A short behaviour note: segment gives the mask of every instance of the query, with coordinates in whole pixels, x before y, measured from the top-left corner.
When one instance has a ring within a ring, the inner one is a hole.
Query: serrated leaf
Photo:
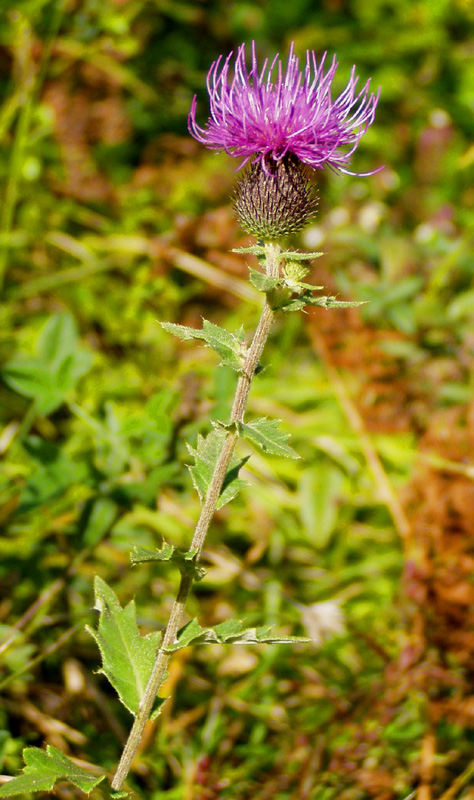
[[[270,454],[283,456],[296,459],[300,457],[287,443],[290,436],[277,428],[281,420],[268,420],[265,418],[260,418],[247,423],[238,423],[239,434],[260,447],[263,451]]]
[[[184,340],[190,340],[196,338],[201,338],[201,331],[190,327],[168,322],[159,322],[160,326],[166,331]]]
[[[237,370],[241,370],[243,366],[243,357],[245,354],[245,349],[240,338],[233,334],[207,320],[203,320],[203,327],[202,331],[203,337],[207,344],[215,350],[221,358],[223,363]]]
[[[308,637],[290,636],[285,636],[273,633],[271,626],[260,626],[255,628],[251,628],[244,630],[238,639],[233,639],[233,643],[256,643],[279,644],[283,644],[306,643],[311,641]]]
[[[273,644],[280,643],[296,643],[309,642],[309,638],[303,637],[282,636],[273,633],[271,628],[267,626],[245,628],[245,623],[240,620],[230,620],[219,624],[214,627],[202,628],[195,618],[181,629],[176,642],[167,649],[168,652],[173,652],[193,644],[202,643],[254,644],[261,643]]]
[[[150,561],[171,561],[176,550],[175,546],[165,542],[160,550],[150,551],[144,548],[136,546],[133,549],[130,555],[130,559],[133,564],[144,563]]]
[[[88,794],[104,780],[106,776],[94,776],[76,764],[59,750],[52,745],[48,745],[46,751],[39,748],[26,748],[23,752],[25,764],[23,774],[14,778],[0,788],[0,797],[24,796],[27,792],[52,791],[57,780],[66,780]],[[114,797],[124,796],[121,794]]]
[[[258,245],[252,245],[252,246],[241,248],[236,248],[232,249],[232,252],[243,254],[253,254],[259,257],[264,256],[266,252],[265,247]]]
[[[322,256],[325,254],[322,252],[316,252],[310,253],[294,251],[287,251],[282,253],[280,257],[291,260],[296,261],[311,260]]]
[[[163,547],[154,551],[150,551],[144,548],[135,546],[131,552],[130,557],[132,564],[146,563],[152,561],[166,561],[175,563],[183,574],[191,574],[196,581],[202,580],[205,576],[207,570],[195,563],[198,550],[183,551],[168,543],[164,543]]]
[[[283,251],[276,256],[280,260],[288,258],[294,260],[311,260],[322,256],[323,252],[303,253],[296,251]],[[266,248],[260,245],[254,245],[246,248],[236,248],[231,251],[233,252],[243,254],[253,254],[260,258],[261,257],[266,255]]]
[[[184,340],[197,339],[201,339],[220,356],[222,363],[237,371],[241,371],[243,367],[243,362],[245,351],[245,346],[242,340],[242,331],[240,328],[237,334],[233,334],[207,320],[203,320],[203,327],[201,330],[195,329],[189,327],[166,322],[160,323],[163,329]]]
[[[305,283],[301,281],[292,280],[291,277],[285,277],[285,285],[289,288],[293,289],[294,292],[301,289],[313,291],[320,291],[325,287]]]
[[[205,497],[214,473],[227,433],[221,428],[215,428],[205,438],[198,434],[197,448],[195,449],[188,445],[188,450],[195,460],[195,465],[189,466],[193,483],[202,502]],[[248,459],[248,457],[241,459],[233,455],[230,462],[217,505],[218,509],[234,498],[239,491],[247,486],[246,482],[238,478],[238,472]]]
[[[301,310],[308,306],[319,306],[327,309],[334,308],[341,308],[354,307],[365,304],[368,301],[339,301],[333,296],[313,296],[310,291],[306,291],[298,297],[290,299],[281,309],[286,312]],[[312,287],[317,290],[320,287]]]
[[[301,299],[301,297],[297,297],[291,299],[283,306],[279,309],[286,313],[294,311],[303,310],[308,304],[307,302]]]
[[[258,290],[265,293],[274,289],[283,283],[282,279],[278,277],[270,276],[255,269],[249,266],[249,275],[251,284]]]
[[[302,299],[303,299],[305,305],[321,306],[327,309],[332,308],[345,308],[361,306],[367,303],[369,301],[340,301],[334,296],[328,296],[320,297],[308,296],[305,294]]]
[[[94,583],[95,591],[95,607],[100,613],[98,630],[85,626],[98,644],[102,658],[102,672],[116,690],[122,703],[136,716],[152,671],[161,637],[160,632],[154,632],[144,636],[140,635],[136,620],[136,608],[133,600],[126,606],[122,608],[113,590],[100,578],[96,576]]]

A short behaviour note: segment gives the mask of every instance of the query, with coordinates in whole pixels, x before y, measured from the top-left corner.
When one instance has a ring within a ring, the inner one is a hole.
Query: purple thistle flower
[[[355,175],[370,175],[379,170],[363,174],[350,172],[347,168],[362,136],[373,122],[380,91],[375,94],[369,92],[370,80],[356,93],[358,79],[353,66],[347,86],[335,100],[331,96],[331,85],[338,65],[335,56],[325,75],[326,52],[322,57],[318,66],[314,51],[307,51],[305,72],[300,70],[293,43],[290,48],[286,72],[277,54],[270,65],[267,58],[259,72],[253,41],[251,70],[247,69],[244,43],[238,48],[233,77],[228,81],[232,52],[221,65],[222,57],[217,58],[209,70],[207,83],[210,100],[210,117],[205,127],[201,128],[196,121],[196,96],[193,100],[188,122],[190,133],[209,149],[223,150],[230,155],[243,159],[240,168],[249,162],[257,163],[270,175],[269,167],[292,155],[313,169],[323,169],[326,165],[334,171]]]

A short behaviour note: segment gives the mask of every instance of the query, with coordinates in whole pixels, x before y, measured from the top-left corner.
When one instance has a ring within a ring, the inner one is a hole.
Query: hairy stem
[[[177,596],[174,602],[150,678],[112,783],[113,790],[120,790],[125,782],[133,759],[139,747],[144,729],[151,712],[158,691],[163,681],[170,655],[167,650],[176,640],[178,631],[181,626],[185,608],[193,583],[193,577],[183,573]],[[239,377],[230,417],[230,421],[243,422],[246,404],[252,381],[270,331],[275,313],[266,301],[252,342],[247,352],[243,372]],[[216,508],[220,493],[235,446],[237,435],[233,430],[225,437],[220,455],[203,504],[190,549],[198,551],[196,561],[200,556],[207,532]],[[277,244],[269,243],[266,246],[266,271],[269,276],[277,277],[279,273],[279,256],[282,250]]]

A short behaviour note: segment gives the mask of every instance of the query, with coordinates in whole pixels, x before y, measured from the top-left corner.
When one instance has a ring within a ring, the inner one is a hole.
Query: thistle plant
[[[110,789],[103,775],[97,778],[76,765],[52,746],[45,751],[30,748],[25,751],[25,772],[0,789],[0,797],[20,795],[27,791],[50,790],[57,779],[68,779],[87,793],[100,784],[105,796],[126,797],[122,790],[148,720],[157,716],[165,699],[157,697],[173,652],[195,643],[216,642],[239,643],[268,643],[308,641],[302,638],[281,636],[266,627],[249,628],[233,619],[209,629],[192,620],[182,627],[187,601],[194,583],[206,577],[200,562],[204,542],[215,511],[234,498],[245,485],[238,472],[248,459],[234,452],[241,437],[266,453],[298,458],[275,419],[246,419],[245,410],[252,382],[260,368],[260,360],[275,316],[313,306],[336,309],[357,304],[321,294],[322,287],[304,282],[311,260],[322,254],[283,249],[282,238],[301,231],[316,212],[315,170],[327,169],[352,175],[375,174],[351,172],[348,168],[362,136],[373,122],[379,95],[370,92],[370,80],[358,91],[354,66],[346,87],[334,100],[330,91],[338,64],[334,58],[326,69],[326,54],[318,62],[313,52],[307,52],[303,70],[291,44],[286,68],[278,56],[259,67],[254,43],[248,69],[244,44],[239,47],[232,67],[233,54],[212,64],[207,78],[211,116],[203,128],[196,122],[197,104],[194,97],[189,116],[189,133],[207,147],[240,159],[239,167],[244,169],[235,189],[234,208],[241,227],[258,241],[253,245],[233,251],[258,257],[259,269],[249,267],[250,282],[265,297],[259,323],[250,342],[241,328],[233,334],[206,320],[200,330],[168,322],[160,323],[166,331],[184,340],[201,339],[237,374],[237,388],[228,420],[211,420],[210,432],[188,448],[194,462],[189,469],[201,502],[201,512],[187,552],[167,542],[154,552],[135,547],[130,555],[133,564],[170,561],[181,571],[179,588],[164,632],[141,636],[137,626],[134,601],[123,609],[113,591],[100,577],[95,580],[96,606],[100,613],[98,628],[90,631],[101,651],[103,672],[135,719]]]

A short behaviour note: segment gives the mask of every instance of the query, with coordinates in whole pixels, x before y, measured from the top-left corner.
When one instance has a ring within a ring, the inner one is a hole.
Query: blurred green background
[[[473,798],[474,657],[474,487],[473,323],[474,5],[472,0],[274,0],[270,2],[180,2],[176,0],[3,0],[0,16],[0,274],[1,285],[0,372],[0,592],[0,752],[3,774],[16,774],[24,745],[54,744],[70,755],[113,771],[131,719],[97,671],[100,657],[83,624],[94,622],[92,581],[95,573],[107,580],[124,604],[135,596],[144,633],[164,626],[179,578],[169,566],[129,567],[130,546],[187,545],[200,508],[186,468],[187,445],[229,413],[235,378],[197,343],[179,343],[159,328],[158,319],[200,327],[203,316],[233,331],[243,323],[249,336],[258,319],[259,299],[248,285],[245,260],[229,251],[252,242],[237,229],[230,202],[236,161],[203,149],[187,132],[187,113],[195,93],[201,125],[207,118],[206,74],[212,61],[254,38],[260,59],[286,54],[291,40],[303,60],[306,48],[339,56],[335,92],[345,87],[351,67],[382,90],[376,118],[352,160],[355,172],[386,168],[369,179],[317,172],[320,215],[292,246],[325,252],[315,265],[313,280],[346,299],[368,300],[361,309],[292,315],[278,320],[263,361],[268,368],[254,384],[248,414],[281,418],[301,459],[296,462],[253,455],[245,471],[250,487],[216,515],[204,557],[208,571],[188,607],[207,626],[235,616],[315,638],[312,646],[258,648],[206,646],[180,651],[172,662],[167,689],[173,694],[158,727],[151,726],[129,782],[139,797],[173,800],[321,800]],[[77,797],[71,788],[60,785],[56,797]]]

